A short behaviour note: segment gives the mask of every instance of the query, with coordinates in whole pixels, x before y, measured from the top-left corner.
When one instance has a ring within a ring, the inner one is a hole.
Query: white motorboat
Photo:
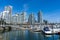
[[[60,33],[60,28],[58,27],[51,27],[53,28],[49,27],[44,27],[43,30],[44,33],[47,34],[58,34],[59,31]]]

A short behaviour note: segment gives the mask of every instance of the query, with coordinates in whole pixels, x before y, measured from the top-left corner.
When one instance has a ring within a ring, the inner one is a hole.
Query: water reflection
[[[0,40],[4,39],[3,38],[2,33],[0,33]]]
[[[0,40],[60,40],[60,35],[44,35],[40,32],[32,32],[28,30],[19,30],[21,31],[16,31],[6,32],[2,34],[1,32],[0,35]]]

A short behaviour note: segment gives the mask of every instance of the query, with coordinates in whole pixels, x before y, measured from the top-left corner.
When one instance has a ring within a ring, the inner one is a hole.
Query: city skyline
[[[24,11],[17,13],[14,15],[12,15],[12,9],[13,9],[11,5],[7,5],[9,6],[5,6],[4,11],[0,13],[2,13],[0,18],[4,19],[6,23],[11,23],[18,24],[23,23],[27,23],[27,22],[31,24],[38,23],[42,23],[43,21],[41,9],[39,12],[37,16],[39,18],[35,18],[34,12],[33,14],[32,12],[29,16],[28,14],[28,18],[27,16],[26,13],[27,15],[26,11]],[[36,21],[36,19],[37,19],[37,20]]]
[[[60,2],[60,0],[13,0],[15,1],[9,0],[11,1],[7,0],[0,0],[0,5],[1,3],[0,8],[0,12],[3,11],[5,6],[9,5],[13,6],[13,10],[12,11],[14,15],[16,12],[20,12],[24,10],[27,11],[28,16],[32,11],[35,15],[36,16],[38,15],[36,15],[40,9],[41,11],[42,9],[43,19],[49,20],[47,21],[51,22],[60,22],[59,20],[60,20],[59,16],[60,18],[60,10],[59,12],[60,8],[60,4],[59,6]]]

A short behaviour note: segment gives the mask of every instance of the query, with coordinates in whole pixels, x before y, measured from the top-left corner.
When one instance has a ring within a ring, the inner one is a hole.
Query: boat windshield
[[[50,27],[44,27],[45,32],[46,31],[50,31],[49,28]]]

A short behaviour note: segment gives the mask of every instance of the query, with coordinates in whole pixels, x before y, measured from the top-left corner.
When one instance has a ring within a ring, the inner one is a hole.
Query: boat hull
[[[58,35],[58,33],[48,32],[46,32],[42,31],[44,35],[54,35],[54,34]]]

